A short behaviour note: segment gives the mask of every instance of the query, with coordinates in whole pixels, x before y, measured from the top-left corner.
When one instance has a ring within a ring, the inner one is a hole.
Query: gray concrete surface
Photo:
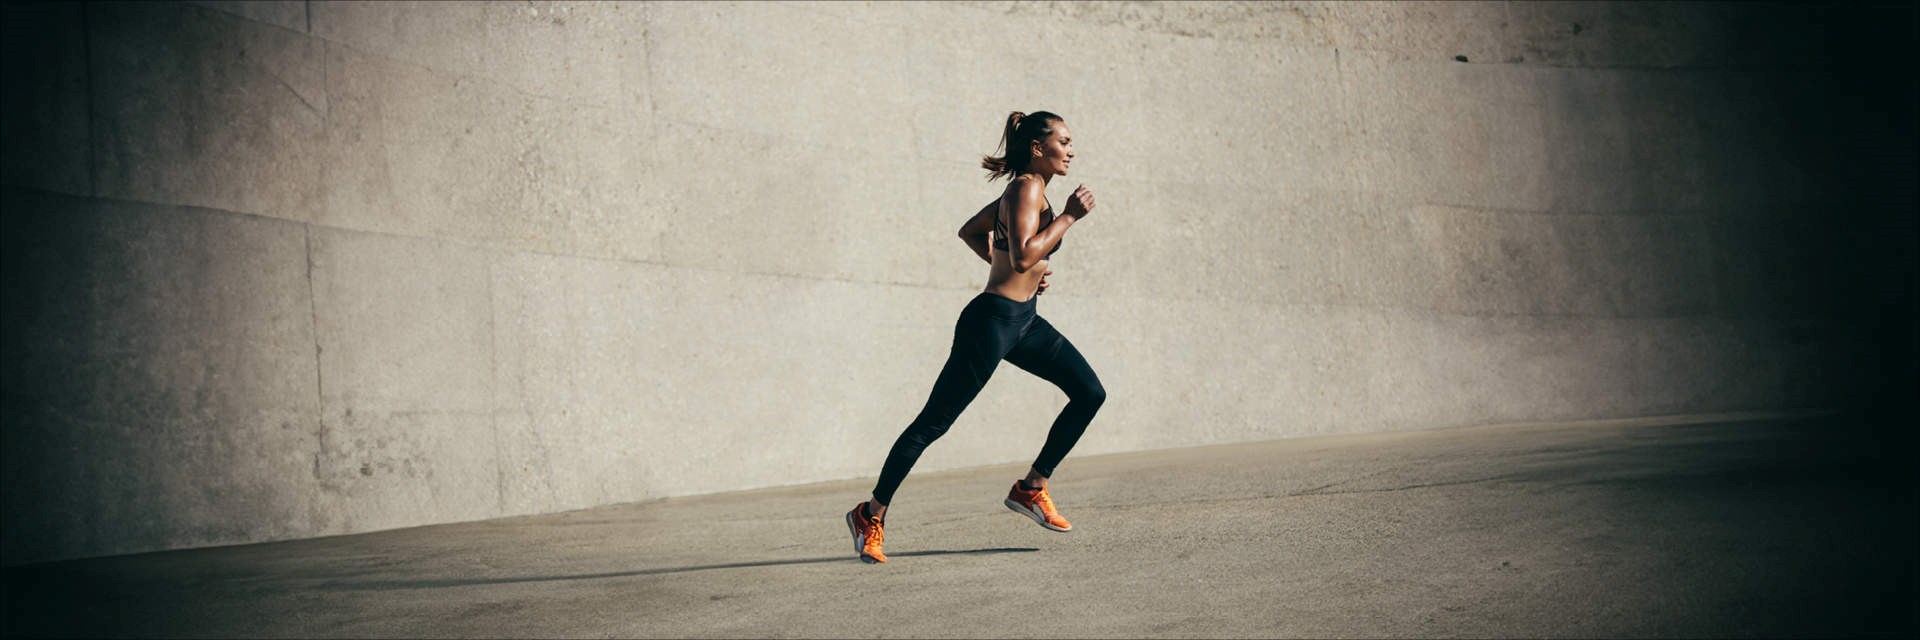
[[[7,634],[200,637],[1670,637],[1910,636],[1915,629],[1913,470],[1841,415],[1700,416],[1331,436],[1068,459],[1053,488],[1075,531],[1049,532],[998,504],[1020,469],[1007,465],[911,475],[889,515],[888,565],[859,563],[839,516],[870,487],[868,480],[822,483],[347,536],[37,564],[4,569]]]
[[[1040,311],[1087,355],[1111,395],[1076,452],[1087,455],[1340,433],[1739,410],[1853,406],[1911,386],[1914,175],[1911,98],[1877,66],[1913,58],[1910,9],[1656,3],[233,3],[4,3],[0,254],[5,345],[0,351],[0,564],[382,530],[870,475],[921,404],[946,353],[956,312],[983,286],[988,269],[951,234],[1000,189],[977,169],[1009,111],[1056,110],[1072,122],[1079,159],[1052,201],[1087,183],[1102,206],[1066,243]],[[928,471],[1026,460],[1039,443],[1031,420],[1065,404],[1060,392],[1007,366],[921,465]]]

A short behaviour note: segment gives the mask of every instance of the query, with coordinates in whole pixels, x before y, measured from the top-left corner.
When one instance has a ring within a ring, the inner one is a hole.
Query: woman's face
[[[1070,130],[1063,121],[1055,121],[1052,126],[1053,131],[1045,140],[1035,141],[1034,146],[1035,156],[1029,164],[1029,171],[1061,175],[1067,174],[1068,167],[1074,155]]]

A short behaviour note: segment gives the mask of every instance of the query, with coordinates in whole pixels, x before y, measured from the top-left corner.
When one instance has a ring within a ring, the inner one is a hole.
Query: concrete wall
[[[1501,422],[1845,406],[1861,402],[1858,372],[1880,367],[1881,304],[1911,304],[1911,217],[1913,164],[1911,116],[1846,72],[1841,45],[1879,18],[1792,7],[1648,4],[466,4],[207,3],[6,5],[4,117],[4,549],[6,563],[315,536],[564,510],[668,496],[875,475],[892,440],[923,404],[961,308],[983,285],[987,269],[952,232],[1001,189],[977,168],[1009,110],[1054,110],[1070,119],[1080,161],[1050,188],[1057,203],[1082,182],[1100,194],[1100,209],[1069,235],[1039,309],[1087,355],[1111,394],[1076,455],[1301,436]],[[1063,395],[1006,365],[917,471],[1031,459]]]

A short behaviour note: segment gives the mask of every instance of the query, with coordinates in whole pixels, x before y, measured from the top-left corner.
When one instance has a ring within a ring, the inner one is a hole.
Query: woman
[[[1072,525],[1058,513],[1047,490],[1048,479],[1106,399],[1104,388],[1076,348],[1036,312],[1035,298],[1047,289],[1048,261],[1070,226],[1089,215],[1095,203],[1091,192],[1080,185],[1057,218],[1046,202],[1044,188],[1053,176],[1066,174],[1073,154],[1069,129],[1059,116],[1043,111],[1031,114],[1011,113],[1000,141],[1007,155],[982,159],[990,179],[1012,176],[1001,197],[988,204],[959,229],[959,236],[991,266],[988,284],[960,313],[949,356],[922,411],[893,444],[870,500],[859,504],[845,515],[862,561],[887,562],[882,550],[884,514],[896,488],[925,448],[943,434],[979,392],[1002,359],[1057,385],[1071,400],[1054,420],[1044,445],[1026,477],[1015,482],[1003,504],[1051,530],[1066,532]],[[989,250],[988,231],[997,235]]]

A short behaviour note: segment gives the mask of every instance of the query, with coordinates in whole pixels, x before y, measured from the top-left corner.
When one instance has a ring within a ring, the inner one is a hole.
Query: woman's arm
[[[1015,272],[1025,273],[1043,260],[1057,245],[1067,230],[1079,217],[1074,215],[1059,215],[1044,228],[1039,228],[1040,213],[1044,208],[1044,186],[1039,180],[1027,180],[1009,194],[1004,201],[1010,213],[1010,235],[1009,247]]]
[[[958,236],[984,260],[991,264],[991,258],[989,242],[989,234],[993,227],[993,218],[999,207],[999,200],[989,203],[967,221],[958,231]]]

